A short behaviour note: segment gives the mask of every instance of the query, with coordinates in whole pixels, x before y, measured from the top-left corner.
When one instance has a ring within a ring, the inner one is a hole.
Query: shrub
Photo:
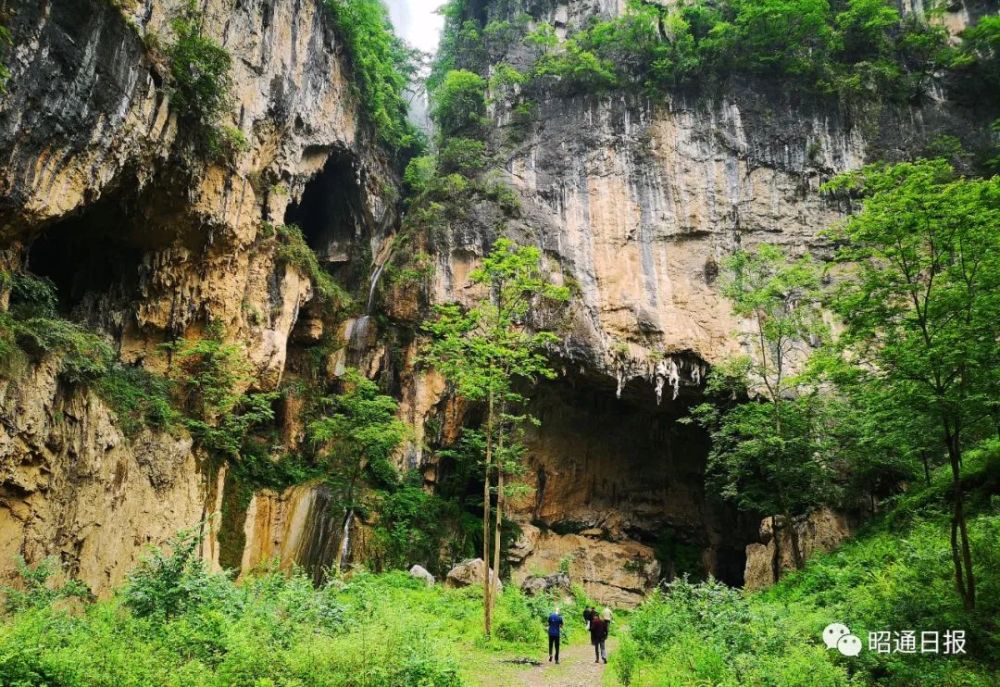
[[[220,121],[227,113],[233,102],[231,70],[232,59],[227,50],[212,38],[204,34],[204,18],[194,0],[189,0],[181,14],[170,23],[176,38],[165,48],[170,70],[169,89],[172,102],[182,120],[193,127],[197,142],[209,154],[215,156],[224,155],[230,157],[248,146],[244,135],[234,128],[221,126]]]
[[[351,303],[350,296],[320,265],[316,254],[308,245],[300,228],[294,225],[281,225],[273,228],[279,244],[275,254],[278,265],[292,265],[311,281],[320,302],[330,306],[337,312],[347,309]]]
[[[62,570],[57,557],[47,557],[32,567],[19,555],[16,559],[17,574],[21,584],[16,587],[0,584],[0,591],[4,598],[4,610],[8,613],[16,613],[31,609],[38,609],[50,606],[57,600],[72,597],[85,599],[90,596],[90,590],[80,581],[71,579],[60,582],[52,579]]]
[[[404,171],[403,179],[409,190],[412,195],[418,195],[426,189],[429,182],[434,176],[436,165],[436,161],[434,157],[430,155],[423,155],[411,158]]]
[[[486,163],[485,145],[482,141],[466,138],[457,137],[448,139],[442,146],[438,158],[438,166],[440,173],[445,174],[456,173],[471,177],[485,169]]]
[[[120,427],[127,436],[133,436],[145,427],[162,430],[172,427],[181,421],[180,413],[173,405],[172,394],[174,390],[174,383],[165,377],[149,372],[140,367],[127,366],[120,363],[114,363],[96,382],[96,391],[108,404],[116,414]]]
[[[121,592],[125,605],[140,617],[155,616],[161,618],[170,618],[207,601],[213,596],[212,586],[224,588],[226,580],[224,576],[213,575],[208,572],[200,553],[203,535],[200,531],[186,530],[180,532],[167,543],[168,553],[155,546],[141,562],[129,575],[127,583]]]
[[[440,128],[443,139],[466,128],[479,126],[484,122],[485,110],[485,95],[486,81],[477,74],[464,70],[451,70],[445,74],[441,83],[431,93],[432,106],[431,113]]]

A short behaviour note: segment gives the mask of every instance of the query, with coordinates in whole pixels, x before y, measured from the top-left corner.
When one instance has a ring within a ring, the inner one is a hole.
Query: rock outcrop
[[[392,241],[400,210],[399,170],[364,114],[347,51],[319,0],[202,0],[203,30],[232,55],[233,106],[221,121],[248,142],[228,158],[203,154],[171,100],[165,49],[176,37],[170,23],[188,4],[186,0],[15,0],[5,6],[15,45],[3,55],[12,74],[0,106],[0,268],[25,268],[56,283],[61,314],[104,334],[124,363],[163,373],[175,364],[162,343],[202,337],[211,323],[251,362],[250,391],[284,389],[274,435],[261,438],[276,459],[294,452],[305,436],[304,380],[311,376],[326,384],[352,366],[383,381],[400,400],[400,417],[412,428],[398,467],[419,470],[430,489],[442,478],[434,454],[453,443],[478,409],[453,397],[442,377],[419,366],[419,321],[434,303],[469,300],[468,275],[502,231],[543,249],[545,270],[574,292],[565,323],[558,321],[564,339],[553,353],[562,376],[533,392],[529,410],[543,421],[526,435],[525,495],[509,504],[523,535],[509,553],[515,582],[565,569],[603,604],[632,605],[662,576],[707,572],[733,584],[765,585],[774,542],[756,545],[759,517],[737,514],[704,490],[707,437],[677,420],[699,399],[709,366],[741,350],[735,332],[748,325],[734,317],[716,282],[721,260],[738,247],[771,241],[796,254],[828,250],[819,233],[842,217],[846,209],[818,195],[823,180],[876,158],[897,159],[919,150],[936,134],[979,135],[978,114],[934,95],[922,103],[851,106],[752,80],[723,83],[713,93],[677,92],[657,100],[632,92],[577,94],[541,88],[531,122],[515,122],[509,100],[490,98],[491,142],[519,210],[502,217],[482,203],[467,208],[467,219],[415,236],[401,249]],[[0,380],[0,575],[12,570],[11,556],[58,556],[98,593],[117,585],[144,547],[203,521],[208,529],[204,554],[216,567],[305,566],[319,579],[346,547],[361,559],[369,549],[368,523],[345,523],[323,483],[252,492],[200,451],[185,432],[143,431],[131,438],[95,391],[61,378],[54,360],[41,360],[21,378]],[[533,26],[547,21],[561,38],[593,18],[624,12],[624,3],[591,0],[468,3],[477,21],[514,19],[527,12]],[[282,256],[275,226],[296,222],[319,262],[357,301],[349,313],[323,311],[307,268]],[[426,273],[414,288],[379,281],[397,250],[426,252]],[[805,554],[831,546],[847,529],[832,514],[801,533]],[[523,67],[525,46],[513,40],[490,58]],[[482,566],[472,561],[447,576],[451,584],[474,584]],[[976,20],[982,3],[964,3],[948,20],[954,28]]]
[[[795,534],[794,538],[788,526],[780,525],[776,537],[773,517],[764,518],[760,526],[760,541],[748,545],[746,551],[745,588],[754,590],[772,586],[784,572],[796,569],[796,560],[805,561],[814,554],[831,551],[852,535],[854,528],[850,520],[846,515],[824,508],[794,522]],[[798,546],[798,556],[795,555],[795,541]]]
[[[240,132],[248,144],[228,160],[204,155],[193,142],[193,126],[179,121],[168,89],[165,50],[175,36],[170,22],[188,7],[186,0],[45,0],[8,3],[4,10],[15,46],[3,56],[12,74],[0,104],[0,247],[5,267],[24,267],[55,282],[64,314],[104,332],[124,362],[163,372],[172,363],[160,344],[181,337],[198,338],[209,321],[245,350],[256,390],[274,389],[286,372],[295,329],[313,300],[312,284],[296,265],[278,259],[273,227],[293,216],[328,263],[374,252],[394,228],[398,194],[394,163],[365,119],[347,56],[320,0],[215,0],[199,3],[204,32],[232,55],[233,108],[221,124]],[[98,593],[118,584],[146,544],[160,544],[179,529],[234,520],[223,502],[247,509],[240,497],[224,498],[225,473],[192,449],[191,437],[146,431],[135,438],[125,437],[113,413],[90,391],[60,379],[55,362],[38,365],[23,378],[0,382],[0,572],[11,571],[15,553],[33,561],[54,553]],[[307,505],[322,499],[316,488],[303,487],[283,496],[260,494],[252,504],[247,522],[229,522],[231,540],[245,539],[246,550],[225,553],[226,564],[252,567],[276,554],[288,564],[310,558],[328,563],[325,525]],[[303,210],[311,196],[327,196],[341,205],[336,232]],[[320,319],[312,318],[312,341],[340,336]],[[219,563],[218,536],[207,536],[208,557]]]

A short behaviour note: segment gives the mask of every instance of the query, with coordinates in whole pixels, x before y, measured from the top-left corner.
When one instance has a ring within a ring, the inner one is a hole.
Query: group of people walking
[[[586,628],[590,634],[591,641],[595,651],[595,663],[607,662],[606,642],[612,620],[612,612],[607,606],[599,613],[592,607],[587,607],[583,613],[583,618]],[[548,634],[549,662],[559,663],[559,654],[564,622],[558,606],[548,617]]]

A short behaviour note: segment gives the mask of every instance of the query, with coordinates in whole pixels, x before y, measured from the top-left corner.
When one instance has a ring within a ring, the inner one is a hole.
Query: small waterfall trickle
[[[384,271],[385,265],[388,260],[388,255],[386,259],[376,265],[372,273],[370,280],[370,286],[366,306],[366,315],[370,315],[371,313],[378,281]]]

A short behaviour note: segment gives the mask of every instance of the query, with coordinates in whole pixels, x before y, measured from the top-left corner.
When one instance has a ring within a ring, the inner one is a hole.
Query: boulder
[[[427,586],[433,586],[435,583],[435,577],[423,567],[419,565],[413,565],[409,570],[409,575],[414,578],[424,580]]]
[[[560,572],[545,576],[531,575],[524,580],[521,585],[521,589],[526,595],[533,596],[542,593],[554,591],[569,591],[571,587],[570,579],[567,574]]]
[[[483,584],[483,560],[479,558],[464,561],[450,570],[446,577],[445,586],[449,588],[458,588]],[[498,579],[496,582],[498,589],[502,589],[502,583]],[[494,572],[491,568],[490,573],[491,581],[494,577]]]

